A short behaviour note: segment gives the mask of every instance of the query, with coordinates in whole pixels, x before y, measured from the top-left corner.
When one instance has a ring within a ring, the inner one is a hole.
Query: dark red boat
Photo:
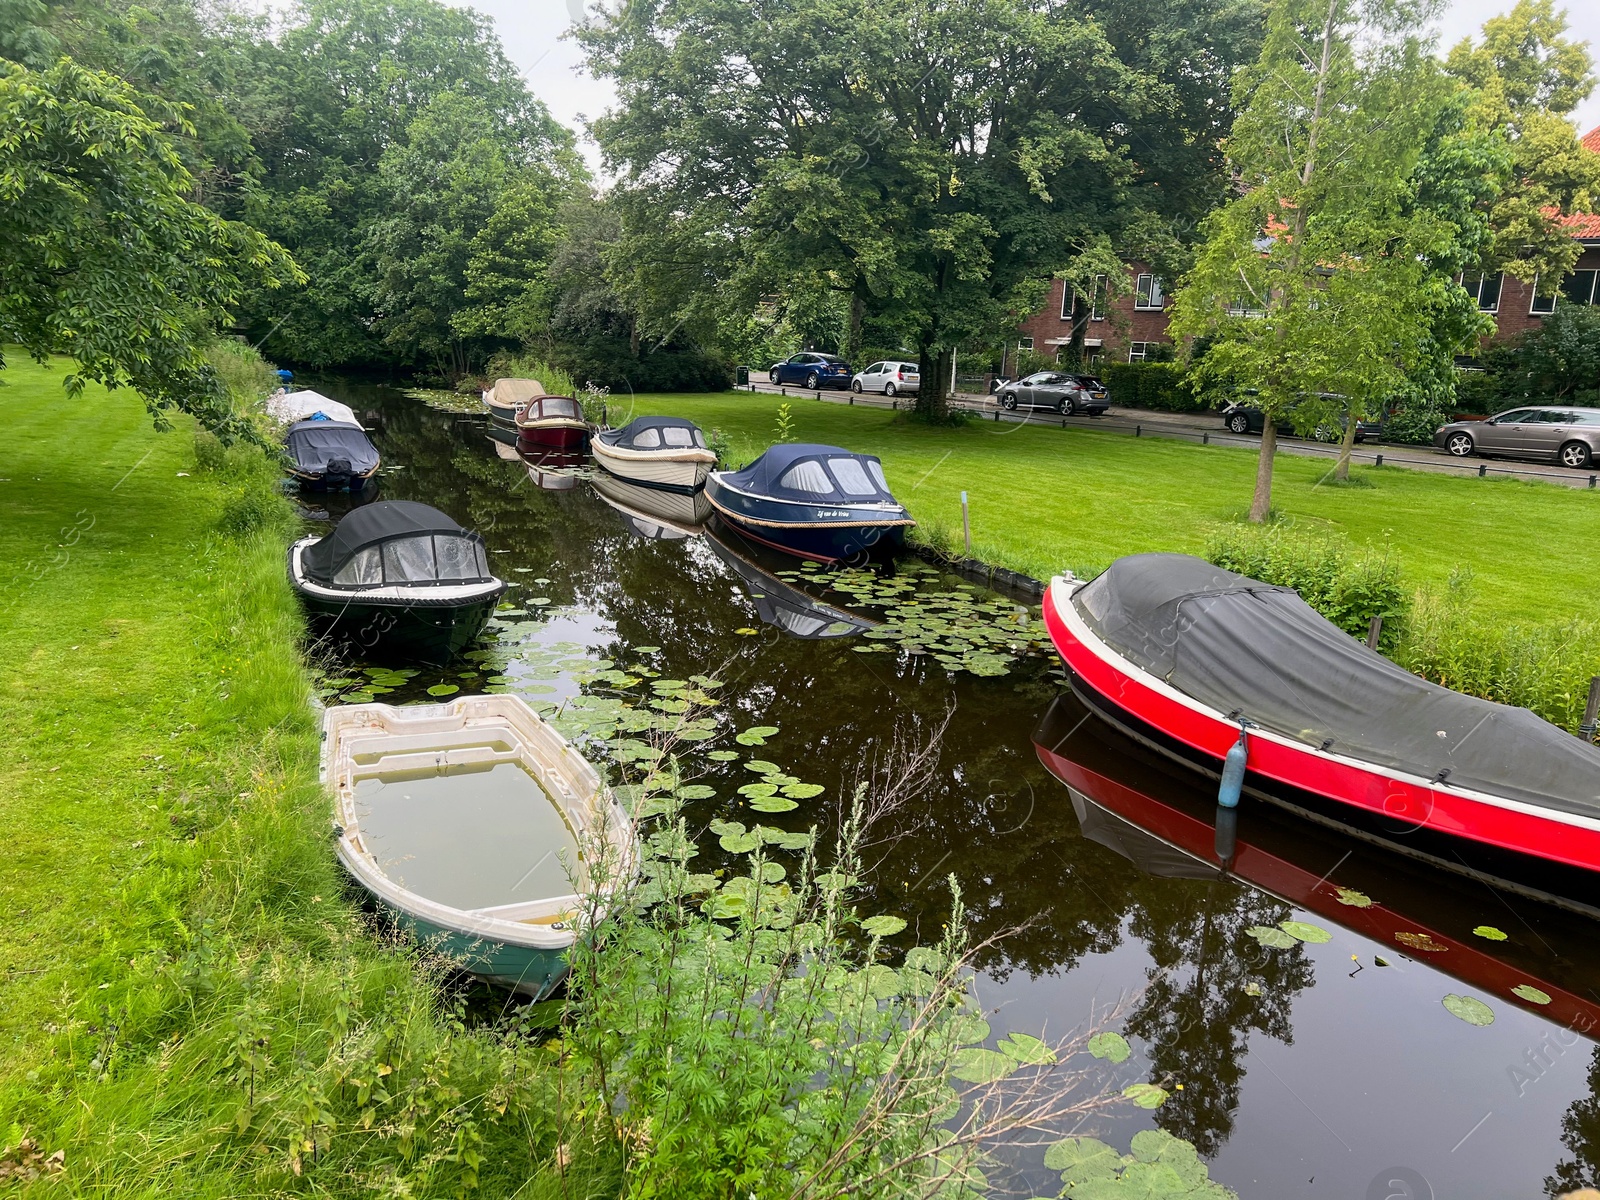
[[[587,445],[590,429],[578,401],[572,397],[540,396],[529,400],[515,418],[520,447],[579,450]]]
[[[1052,638],[1084,701],[1149,744],[1215,778],[1244,729],[1248,753],[1244,792],[1295,803],[1395,840],[1408,838],[1446,859],[1457,853],[1433,838],[1486,847],[1586,871],[1600,869],[1600,750],[1526,711],[1464,695],[1420,679],[1351,638],[1310,608],[1292,589],[1267,585],[1182,554],[1147,554],[1123,558],[1090,583],[1059,577],[1049,587],[1043,613]]]
[[[1164,769],[1164,763],[1087,711],[1076,697],[1064,696],[1054,703],[1034,734],[1035,749],[1044,767],[1067,787],[1084,836],[1110,848],[1152,876],[1186,878],[1233,877],[1372,940],[1380,946],[1420,960],[1483,991],[1594,1038],[1600,1037],[1600,961],[1593,952],[1594,922],[1559,911],[1518,904],[1519,936],[1495,943],[1473,933],[1480,922],[1504,919],[1503,903],[1476,881],[1458,880],[1258,806],[1225,814],[1238,822],[1226,840],[1217,838],[1217,806],[1197,775]]]

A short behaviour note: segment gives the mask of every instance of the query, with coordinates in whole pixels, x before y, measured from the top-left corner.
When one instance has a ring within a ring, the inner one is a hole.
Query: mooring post
[[[1596,735],[1597,724],[1600,720],[1600,675],[1591,678],[1583,722],[1580,727],[1580,737],[1587,741],[1592,741]]]
[[[1377,650],[1383,623],[1383,614],[1377,614],[1371,618],[1367,640],[1367,646],[1372,649]]]
[[[966,555],[970,560],[972,553],[972,547],[969,512],[968,494],[964,489],[961,493],[961,502]]]
[[[1209,432],[1202,432],[1202,445],[1209,445]]]
[[[1142,427],[1136,423],[1135,434],[1136,438],[1141,436]]]
[[[1375,457],[1374,465],[1377,467],[1382,467],[1384,455],[1379,452]]]
[[[1480,464],[1478,470],[1478,477],[1486,477],[1487,468],[1486,464]]]
[[[1594,474],[1591,474],[1588,479],[1588,487],[1591,489],[1595,489],[1597,485],[1597,481],[1600,477]]]

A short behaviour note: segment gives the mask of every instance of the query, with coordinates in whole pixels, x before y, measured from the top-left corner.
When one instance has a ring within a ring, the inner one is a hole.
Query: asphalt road
[[[1066,417],[1045,410],[1008,412],[999,408],[991,398],[958,394],[955,405],[991,420],[1104,430],[1135,436],[1172,438],[1219,446],[1256,447],[1260,435],[1236,435],[1225,431],[1217,414],[1181,414],[1114,408],[1101,417],[1076,416]],[[1577,472],[1557,465],[1482,458],[1456,459],[1434,447],[1377,443],[1357,445],[1352,460],[1466,476],[1537,480],[1577,488],[1600,489],[1600,466]],[[817,393],[793,385],[782,388],[757,379],[750,389],[760,393],[783,394],[804,400],[885,408],[908,406],[913,400],[908,396],[892,401],[882,396],[858,395],[830,388]],[[1338,446],[1281,434],[1278,445],[1280,453],[1337,459]]]

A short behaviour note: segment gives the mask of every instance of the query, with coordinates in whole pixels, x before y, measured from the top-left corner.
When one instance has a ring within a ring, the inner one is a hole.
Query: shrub
[[[576,396],[578,388],[571,375],[564,370],[535,355],[498,353],[490,359],[485,370],[484,388],[489,387],[497,378],[529,378],[538,380],[550,395]]]
[[[219,438],[211,430],[201,429],[196,432],[194,439],[194,449],[197,469],[204,472],[213,473],[221,472],[227,464],[227,449]]]
[[[293,520],[292,508],[282,494],[254,482],[230,495],[224,503],[218,521],[218,528],[229,537],[242,538],[261,530],[285,530]]]
[[[1207,543],[1204,556],[1217,565],[1261,581],[1294,588],[1310,606],[1351,636],[1365,640],[1373,616],[1385,617],[1380,646],[1387,648],[1399,643],[1409,598],[1402,584],[1398,564],[1384,551],[1352,548],[1347,542],[1329,535],[1308,535],[1286,525],[1253,526],[1231,525],[1216,532]]]
[[[1122,406],[1174,412],[1202,411],[1209,406],[1186,387],[1184,367],[1175,363],[1113,363],[1099,368],[1098,375],[1109,389],[1113,403]]]

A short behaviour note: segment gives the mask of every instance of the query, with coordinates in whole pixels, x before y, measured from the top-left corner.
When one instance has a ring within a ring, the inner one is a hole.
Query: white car
[[[853,392],[876,392],[892,397],[899,393],[916,393],[919,383],[919,364],[912,362],[891,360],[873,363],[853,376],[850,387]]]

